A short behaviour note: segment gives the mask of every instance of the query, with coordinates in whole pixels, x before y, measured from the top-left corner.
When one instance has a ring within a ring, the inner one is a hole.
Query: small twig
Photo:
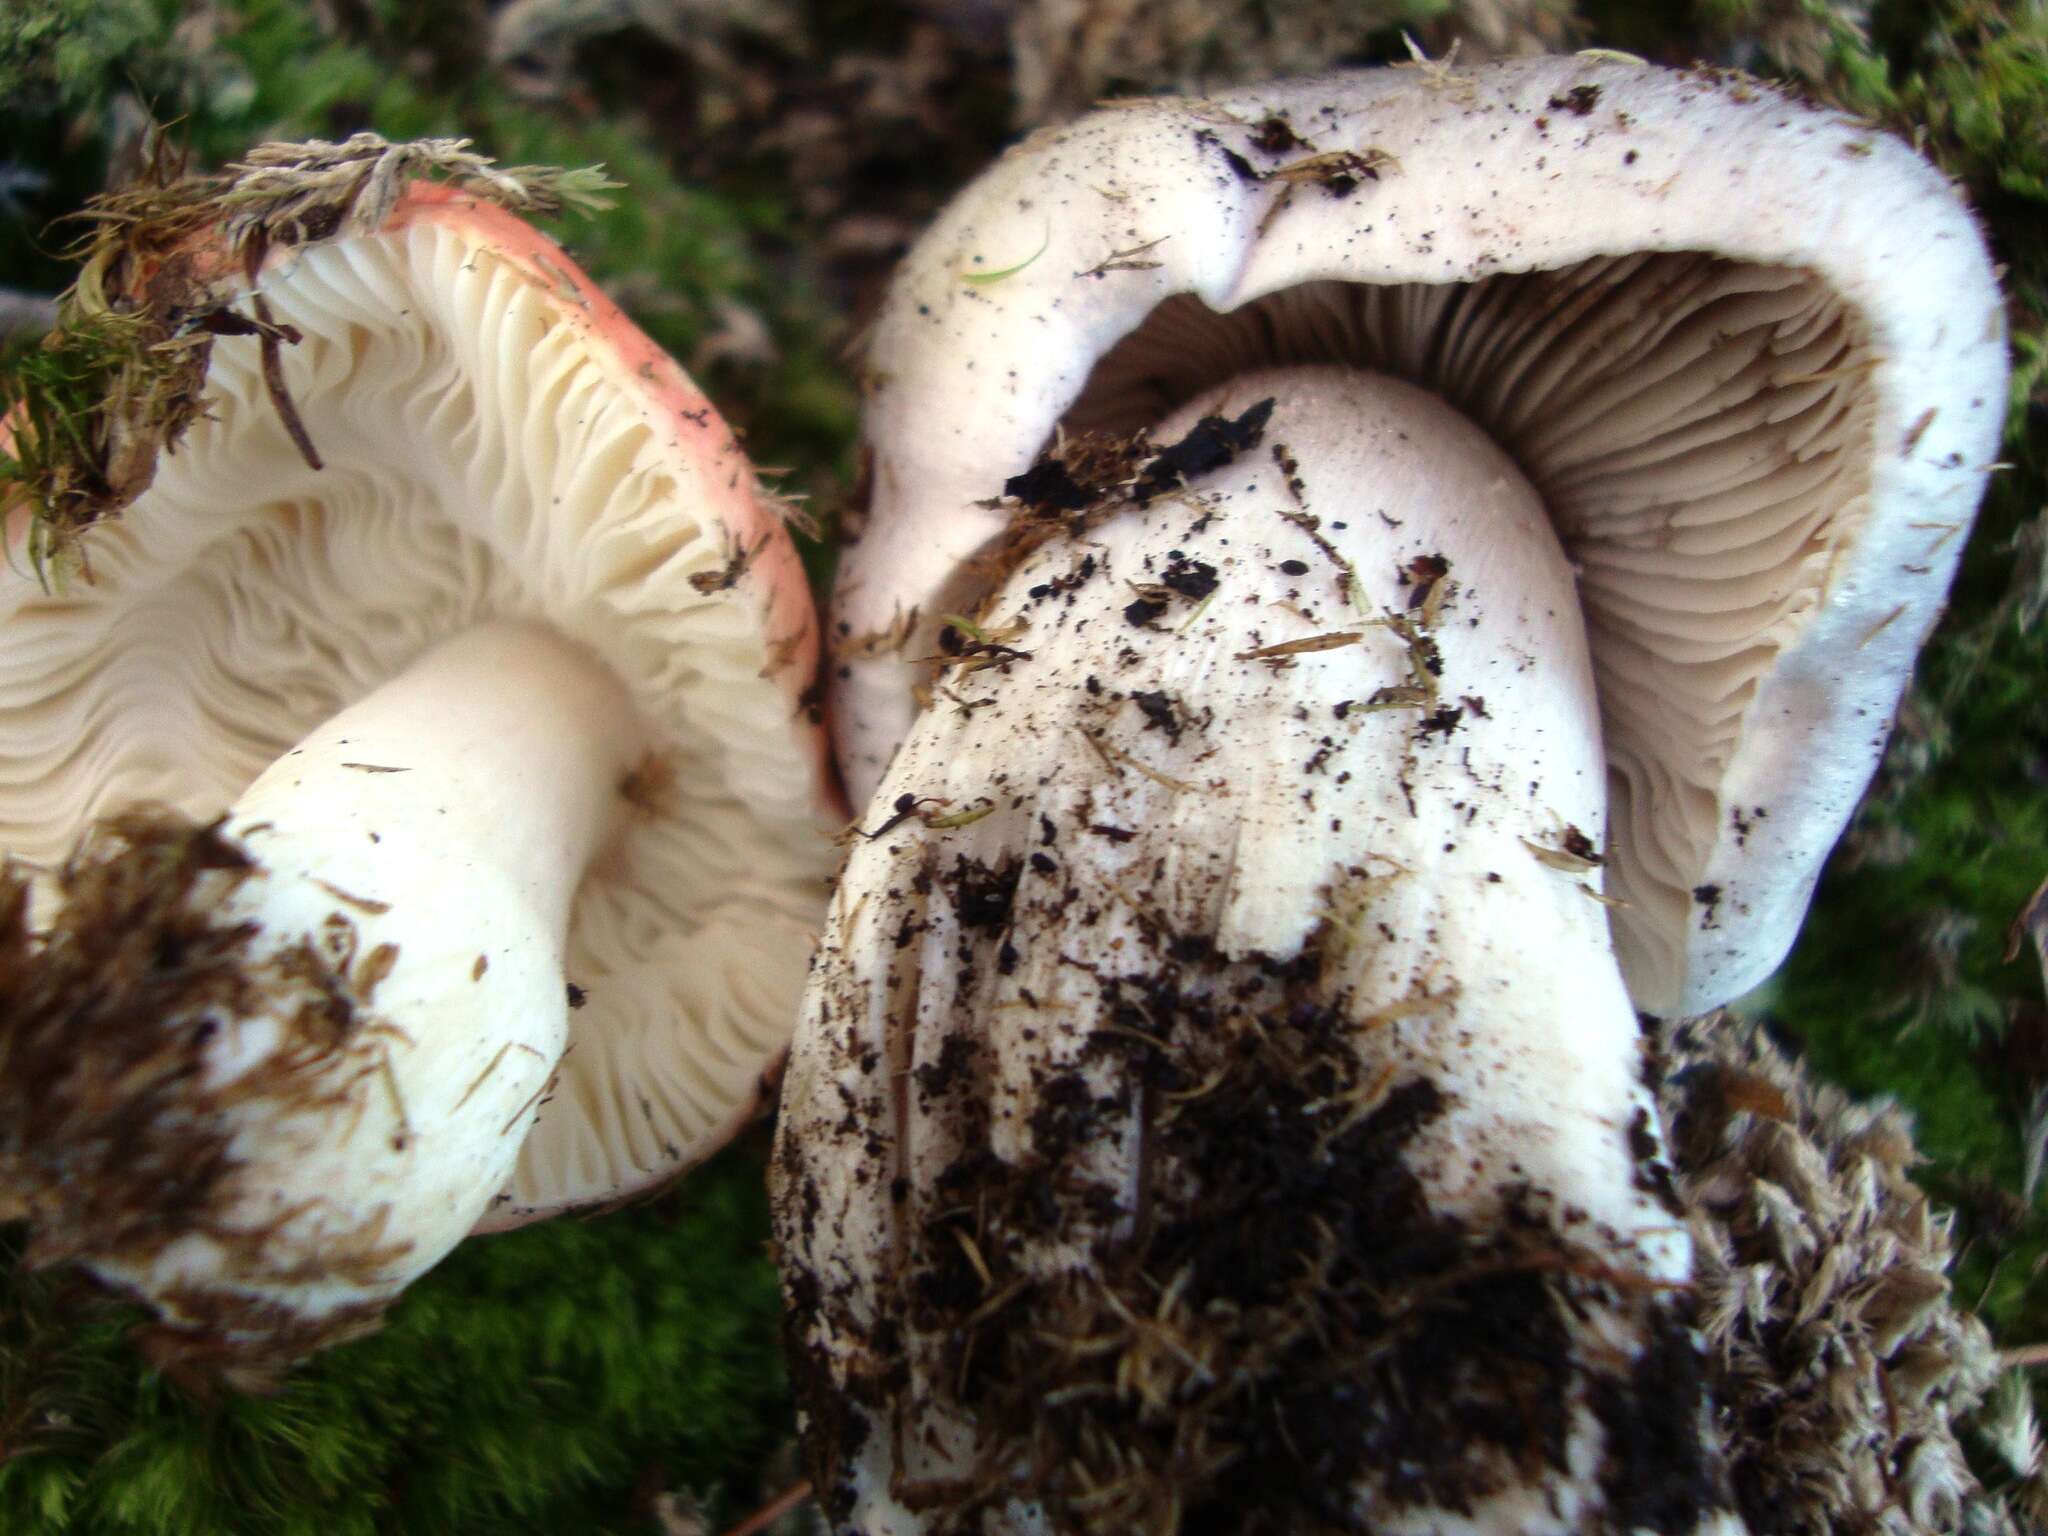
[[[811,1497],[811,1485],[807,1479],[790,1487],[726,1532],[724,1536],[757,1536]]]
[[[253,297],[253,307],[260,329],[261,370],[267,392],[287,433],[309,468],[319,472],[324,466],[284,382],[281,358],[281,344],[284,339],[299,340],[298,332],[278,326],[272,321],[268,305],[261,293]]]

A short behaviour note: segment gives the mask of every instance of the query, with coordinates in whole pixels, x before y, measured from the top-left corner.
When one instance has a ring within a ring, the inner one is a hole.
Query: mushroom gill
[[[509,215],[441,186],[412,183],[369,219],[294,249],[233,238],[198,216],[178,229],[186,266],[220,265],[218,344],[201,356],[193,417],[125,507],[100,508],[82,545],[53,510],[9,527],[11,569],[1,574],[0,849],[36,886],[29,1001],[0,1017],[0,1164],[51,1258],[73,1259],[158,1306],[179,1347],[268,1368],[364,1323],[468,1233],[654,1191],[711,1151],[753,1114],[784,1047],[828,849],[821,735],[800,705],[817,629],[796,554],[735,439],[700,392],[550,242]],[[136,1207],[137,1168],[176,1183],[194,1124],[217,1154],[180,1227],[76,1219]],[[79,964],[81,936],[126,944],[127,966]],[[184,188],[201,211],[241,186],[230,176]],[[164,303],[147,267],[133,281],[137,305]],[[99,1028],[116,984],[139,1001]],[[357,150],[315,144],[305,152],[322,166]]]
[[[1499,274],[1468,283],[1373,285],[1323,280],[1282,288],[1221,315],[1187,292],[1167,298],[1100,360],[1061,424],[1064,432],[1134,432],[1215,383],[1280,364],[1341,364],[1400,377],[1444,397],[1508,451],[1540,494],[1576,571],[1592,647],[1609,762],[1613,868],[1617,946],[1634,984],[1653,995],[1676,989],[1696,880],[1721,829],[1721,786],[1761,680],[1826,592],[1838,551],[1858,534],[1867,504],[1873,411],[1867,382],[1876,359],[1855,310],[1814,273],[1681,251],[1595,258],[1551,271]],[[1732,806],[1738,830],[1758,809]]]
[[[26,578],[0,597],[9,642],[0,651],[0,847],[45,870],[60,866],[82,824],[132,805],[157,803],[207,821],[307,732],[450,636],[490,617],[544,624],[588,649],[622,681],[663,750],[659,789],[629,807],[635,835],[611,841],[584,881],[570,938],[567,973],[588,995],[577,1032],[613,1041],[623,1063],[587,1046],[564,1062],[562,1083],[525,1147],[509,1205],[591,1201],[676,1169],[664,1148],[711,1136],[752,1107],[762,1066],[779,1052],[799,976],[783,964],[778,996],[740,995],[723,984],[728,951],[752,952],[760,933],[801,948],[811,922],[817,839],[801,760],[742,722],[790,713],[772,655],[719,584],[736,554],[653,421],[592,355],[588,320],[520,264],[493,256],[470,232],[424,218],[394,236],[316,246],[261,285],[273,319],[303,337],[280,354],[287,390],[309,420],[323,468],[305,463],[270,398],[255,345],[216,347],[207,381],[210,405],[130,515],[93,533],[90,581],[47,595]],[[686,1073],[672,1044],[679,1021],[703,1041],[712,1072]],[[623,1073],[660,1115],[606,1106]]]

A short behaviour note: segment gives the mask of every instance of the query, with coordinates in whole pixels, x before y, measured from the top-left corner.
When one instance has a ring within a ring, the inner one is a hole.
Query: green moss
[[[173,38],[179,8],[166,0],[42,0],[0,11],[0,97],[18,110],[94,110],[104,105],[109,90],[124,80],[144,90],[166,86],[200,59]]]
[[[766,320],[777,354],[767,366],[711,369],[702,381],[748,438],[758,463],[799,467],[787,490],[827,500],[846,470],[858,401],[837,356],[847,333],[791,263],[764,262],[762,253],[802,235],[794,210],[747,187],[707,191],[679,183],[656,129],[632,112],[531,104],[508,95],[478,54],[484,11],[458,3],[378,6],[360,37],[337,36],[318,22],[312,0],[238,0],[197,9],[169,0],[126,0],[116,22],[97,18],[98,0],[26,0],[0,28],[0,91],[0,146],[62,171],[11,218],[0,202],[0,281],[47,288],[68,280],[41,225],[82,205],[108,160],[124,152],[120,129],[147,103],[202,167],[223,165],[264,139],[336,138],[370,125],[386,138],[470,137],[503,164],[605,165],[626,188],[608,211],[549,227],[661,345],[687,360],[716,328],[720,303],[743,304]]]
[[[638,1212],[587,1222],[559,1222],[469,1244],[406,1296],[381,1334],[313,1359],[273,1398],[190,1399],[163,1379],[141,1372],[124,1336],[138,1315],[60,1276],[11,1276],[0,1284],[0,1431],[8,1457],[0,1466],[0,1531],[103,1536],[236,1536],[240,1533],[638,1531],[647,1528],[633,1491],[708,1485],[762,1459],[784,1429],[774,1276],[762,1255],[766,1224],[757,1144],[697,1174],[683,1193]]]
[[[1930,1185],[1959,1208],[1960,1296],[1980,1303],[1996,1334],[2015,1344],[2048,1339],[2048,1224],[2021,1196],[2029,1136],[2044,1130],[2034,1096],[2048,1081],[2048,1015],[2042,1014],[2043,976],[2030,950],[2006,963],[2006,930],[2048,869],[2048,640],[2039,621],[2048,584],[2048,389],[2048,10],[2035,3],[1880,4],[1866,43],[1831,18],[1825,62],[1807,82],[1847,107],[1911,134],[1967,188],[2005,273],[2016,365],[2004,452],[1944,621],[1925,655],[1877,784],[1824,878],[1798,949],[1767,998],[1770,1012],[1803,1040],[1817,1068],[1860,1092],[1893,1094],[1914,1110]]]
[[[595,213],[611,206],[602,194],[616,189],[599,168],[497,167],[457,139],[427,139],[397,144],[364,132],[341,144],[265,145],[215,174],[192,174],[152,129],[143,173],[129,186],[95,197],[85,211],[79,275],[59,304],[56,327],[0,381],[0,414],[10,422],[9,442],[0,456],[0,502],[19,492],[31,510],[25,558],[47,588],[86,568],[82,536],[100,519],[119,515],[152,482],[160,453],[174,452],[188,426],[202,414],[213,336],[261,333],[266,347],[282,344],[257,298],[253,317],[239,313],[234,279],[199,275],[177,257],[200,245],[219,252],[224,270],[237,274],[276,252],[382,227],[407,181],[438,180],[531,217],[571,209]],[[294,411],[280,389],[273,400],[312,459]]]

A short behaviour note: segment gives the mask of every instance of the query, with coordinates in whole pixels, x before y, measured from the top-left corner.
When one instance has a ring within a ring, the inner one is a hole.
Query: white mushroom
[[[831,852],[820,735],[803,705],[816,629],[797,556],[732,436],[689,382],[548,241],[497,207],[421,183],[369,224],[271,258],[247,289],[294,345],[217,341],[206,382],[211,402],[132,508],[86,535],[91,579],[44,591],[30,572],[18,518],[0,600],[1,847],[40,874],[34,904],[51,933],[9,983],[0,1051],[1,1149],[9,1203],[37,1219],[36,1258],[79,1258],[162,1311],[167,1352],[274,1361],[358,1329],[465,1234],[659,1188],[752,1115],[784,1048]]]
[[[1580,576],[1611,766],[1617,944],[1637,1003],[1656,1011],[1693,1012],[1754,985],[1782,959],[1819,869],[1873,768],[1910,663],[1938,611],[1995,448],[2003,410],[2004,325],[1989,263],[1969,214],[1936,172],[1890,136],[1726,71],[1671,72],[1599,58],[1505,62],[1464,72],[1397,68],[1262,87],[1214,100],[1134,103],[1026,141],[953,205],[909,257],[868,350],[873,494],[868,532],[845,558],[836,600],[836,724],[855,801],[871,791],[913,711],[911,658],[927,655],[941,613],[973,607],[978,553],[1000,536],[1006,514],[982,506],[1060,431],[1131,430],[1248,366],[1329,361],[1379,369],[1436,391],[1500,443],[1539,489]]]
[[[1703,1006],[1762,976],[1784,952],[1823,855],[1867,777],[1980,491],[2004,397],[1997,296],[1969,218],[1930,170],[1893,142],[1734,78],[1552,59],[1484,69],[1329,77],[1204,102],[1135,104],[1028,142],[958,201],[910,259],[874,335],[872,524],[841,570],[839,708],[857,792],[879,781],[806,997],[778,1139],[776,1217],[813,1478],[843,1531],[1683,1531],[1740,1525],[1716,1455],[1691,1316],[1691,1247],[1673,1198],[1634,1010]]]

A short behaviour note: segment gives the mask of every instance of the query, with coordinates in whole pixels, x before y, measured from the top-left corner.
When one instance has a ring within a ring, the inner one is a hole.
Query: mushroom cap
[[[868,793],[915,713],[913,682],[939,613],[972,611],[1007,513],[988,504],[1062,432],[1133,429],[1237,369],[1280,361],[1354,361],[1438,389],[1496,437],[1542,491],[1581,577],[1610,761],[1616,946],[1639,1007],[1694,1012],[1751,987],[1782,959],[1830,849],[1875,766],[1916,651],[1936,618],[1995,448],[2004,403],[2005,327],[1992,269],[1969,213],[1938,173],[1894,137],[1741,76],[1590,56],[1366,71],[1259,86],[1216,98],[1131,102],[1024,141],[959,198],[906,259],[867,352],[872,497],[866,530],[842,562],[834,625],[834,723],[851,792]]]
[[[208,820],[312,727],[392,676],[447,636],[491,618],[543,623],[594,655],[622,684],[654,749],[625,784],[624,829],[589,867],[577,896],[565,960],[576,1013],[554,1091],[482,1230],[651,1191],[705,1155],[752,1115],[785,1047],[828,872],[838,804],[822,734],[804,700],[817,660],[817,624],[796,550],[731,431],[683,374],[551,241],[503,209],[445,186],[414,183],[379,228],[269,255],[248,290],[303,339],[278,349],[281,384],[325,466],[314,470],[291,440],[252,338],[217,340],[207,379],[210,408],[160,461],[152,484],[125,514],[94,527],[85,548],[91,579],[44,590],[23,559],[26,522],[16,509],[0,584],[0,737],[10,744],[0,783],[0,848],[52,871],[92,820],[143,803]]]

